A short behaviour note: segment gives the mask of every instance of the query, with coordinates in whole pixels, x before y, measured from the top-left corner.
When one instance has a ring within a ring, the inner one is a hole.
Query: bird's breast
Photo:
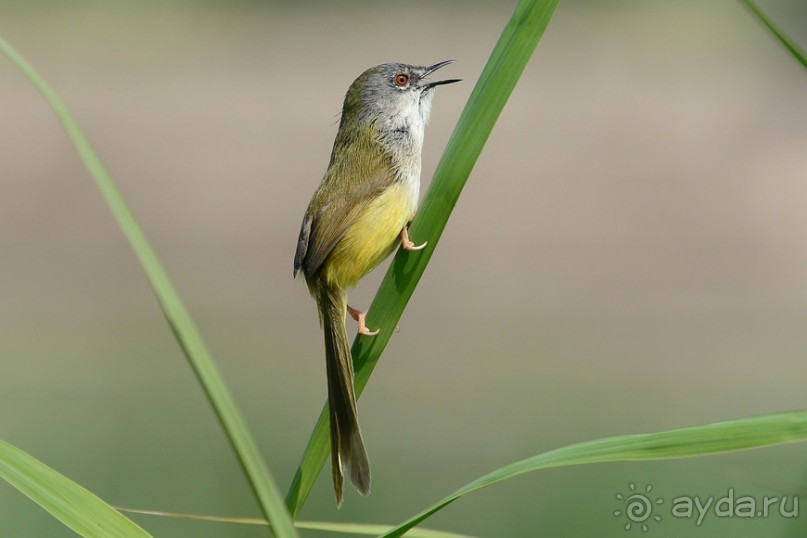
[[[418,200],[419,182],[417,177],[406,176],[395,182],[366,205],[334,248],[327,264],[327,279],[339,284],[342,288],[355,286],[359,279],[372,270],[395,250],[399,244],[401,231],[414,217]]]

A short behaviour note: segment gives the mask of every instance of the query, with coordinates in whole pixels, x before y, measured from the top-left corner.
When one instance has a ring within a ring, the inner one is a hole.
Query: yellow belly
[[[412,194],[405,183],[397,182],[368,204],[335,247],[324,264],[324,274],[328,281],[342,288],[355,286],[359,279],[372,270],[396,249],[400,241],[400,232],[414,216],[415,210]]]

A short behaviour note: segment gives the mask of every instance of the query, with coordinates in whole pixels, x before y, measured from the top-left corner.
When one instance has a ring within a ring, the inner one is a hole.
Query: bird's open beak
[[[461,81],[461,79],[446,79],[448,80],[443,80],[431,82],[425,84],[420,87],[423,92],[439,85],[449,84]],[[440,62],[431,66],[427,67],[424,73],[420,79],[424,78],[435,71],[441,68],[454,62],[454,60],[445,60],[447,61]]]

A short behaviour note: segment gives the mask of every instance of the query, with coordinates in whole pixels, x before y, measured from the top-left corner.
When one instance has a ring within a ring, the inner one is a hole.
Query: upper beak
[[[448,80],[443,80],[431,82],[425,84],[420,87],[422,91],[425,91],[439,85],[449,84],[461,81],[461,79],[446,79]],[[441,68],[454,62],[454,60],[447,60],[433,65],[426,68],[420,79],[424,78],[435,71]]]

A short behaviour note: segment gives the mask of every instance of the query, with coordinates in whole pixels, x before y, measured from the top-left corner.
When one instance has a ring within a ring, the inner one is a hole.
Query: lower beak
[[[461,81],[461,79],[446,79],[448,80],[443,80],[431,82],[425,84],[420,87],[423,92],[439,85],[449,84]],[[454,60],[447,60],[433,65],[426,68],[424,73],[421,78],[424,78],[435,71],[441,68],[454,62]]]

